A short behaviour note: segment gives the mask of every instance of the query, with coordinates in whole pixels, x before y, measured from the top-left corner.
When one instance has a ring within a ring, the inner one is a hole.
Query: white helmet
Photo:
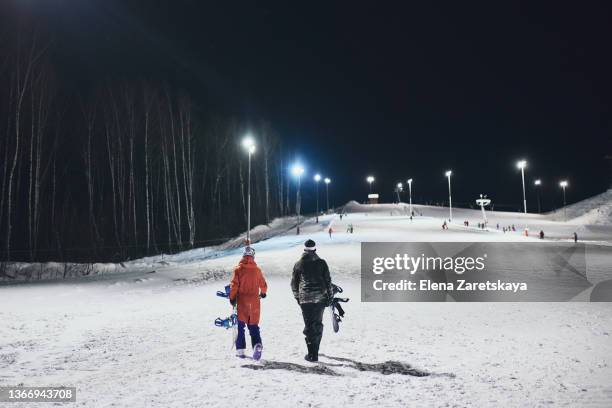
[[[255,256],[255,252],[254,248],[248,246],[244,248],[243,256],[249,256],[253,257]]]

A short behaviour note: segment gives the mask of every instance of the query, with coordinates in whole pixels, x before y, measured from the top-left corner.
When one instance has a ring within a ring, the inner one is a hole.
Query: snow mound
[[[0,282],[4,281],[9,282],[20,282],[36,280],[46,280],[89,277],[93,277],[116,273],[125,270],[125,264],[105,263],[73,263],[69,262],[65,263],[54,262],[38,263],[32,263],[16,262],[14,263],[3,263],[0,267]]]
[[[612,224],[612,188],[605,192],[595,196],[567,206],[551,213],[550,214],[551,219],[559,221],[564,220],[566,216],[568,221],[574,224],[591,225],[608,225]]]
[[[342,207],[342,213],[384,213],[394,215],[409,215],[409,205],[405,203],[395,204],[397,203],[377,204],[361,204],[356,201],[350,201]],[[413,208],[417,207],[415,205]]]

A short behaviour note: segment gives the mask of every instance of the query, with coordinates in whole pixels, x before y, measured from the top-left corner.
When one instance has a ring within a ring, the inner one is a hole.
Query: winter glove
[[[229,301],[232,306],[236,306],[237,302],[237,299],[229,299]]]
[[[265,297],[267,296],[266,293],[261,293],[260,296],[261,299],[267,298]]]

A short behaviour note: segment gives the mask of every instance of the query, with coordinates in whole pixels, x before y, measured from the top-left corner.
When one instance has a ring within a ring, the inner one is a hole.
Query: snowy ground
[[[491,232],[453,224],[447,232],[440,229],[445,209],[416,207],[424,215],[411,222],[399,208],[380,207],[378,212],[354,213],[341,221],[335,216],[323,216],[319,225],[309,220],[299,238],[283,224],[256,245],[258,262],[269,280],[269,296],[263,302],[262,332],[265,350],[262,362],[234,359],[231,347],[231,333],[212,325],[214,318],[228,315],[229,305],[214,293],[225,284],[233,266],[238,260],[238,249],[231,245],[214,250],[196,250],[173,258],[141,260],[131,273],[106,275],[86,280],[0,287],[0,385],[64,385],[77,387],[77,406],[179,407],[220,406],[242,401],[264,406],[413,406],[612,406],[612,303],[360,303],[359,298],[360,241],[538,241],[515,232],[505,234],[494,229],[497,222],[545,230],[552,240],[566,240],[576,228],[580,236],[603,254],[595,267],[602,277],[611,278],[612,232],[607,227],[593,228],[554,221],[542,216],[498,213],[490,215]],[[351,299],[340,333],[332,334],[326,324],[320,365],[305,362],[301,315],[289,289],[291,268],[301,252],[301,243],[309,236],[317,241],[320,255],[328,260],[334,279]],[[479,211],[455,210],[455,221],[479,222]],[[355,234],[345,234],[347,223],[354,224]],[[336,232],[330,240],[326,232],[330,224]]]

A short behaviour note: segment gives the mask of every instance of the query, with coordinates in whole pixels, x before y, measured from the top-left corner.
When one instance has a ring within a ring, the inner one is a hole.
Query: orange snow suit
[[[268,287],[262,272],[255,262],[254,257],[246,256],[241,259],[239,264],[234,270],[231,283],[230,300],[234,301],[237,297],[237,302],[238,320],[253,325],[258,325],[260,317],[260,293],[265,295]]]

